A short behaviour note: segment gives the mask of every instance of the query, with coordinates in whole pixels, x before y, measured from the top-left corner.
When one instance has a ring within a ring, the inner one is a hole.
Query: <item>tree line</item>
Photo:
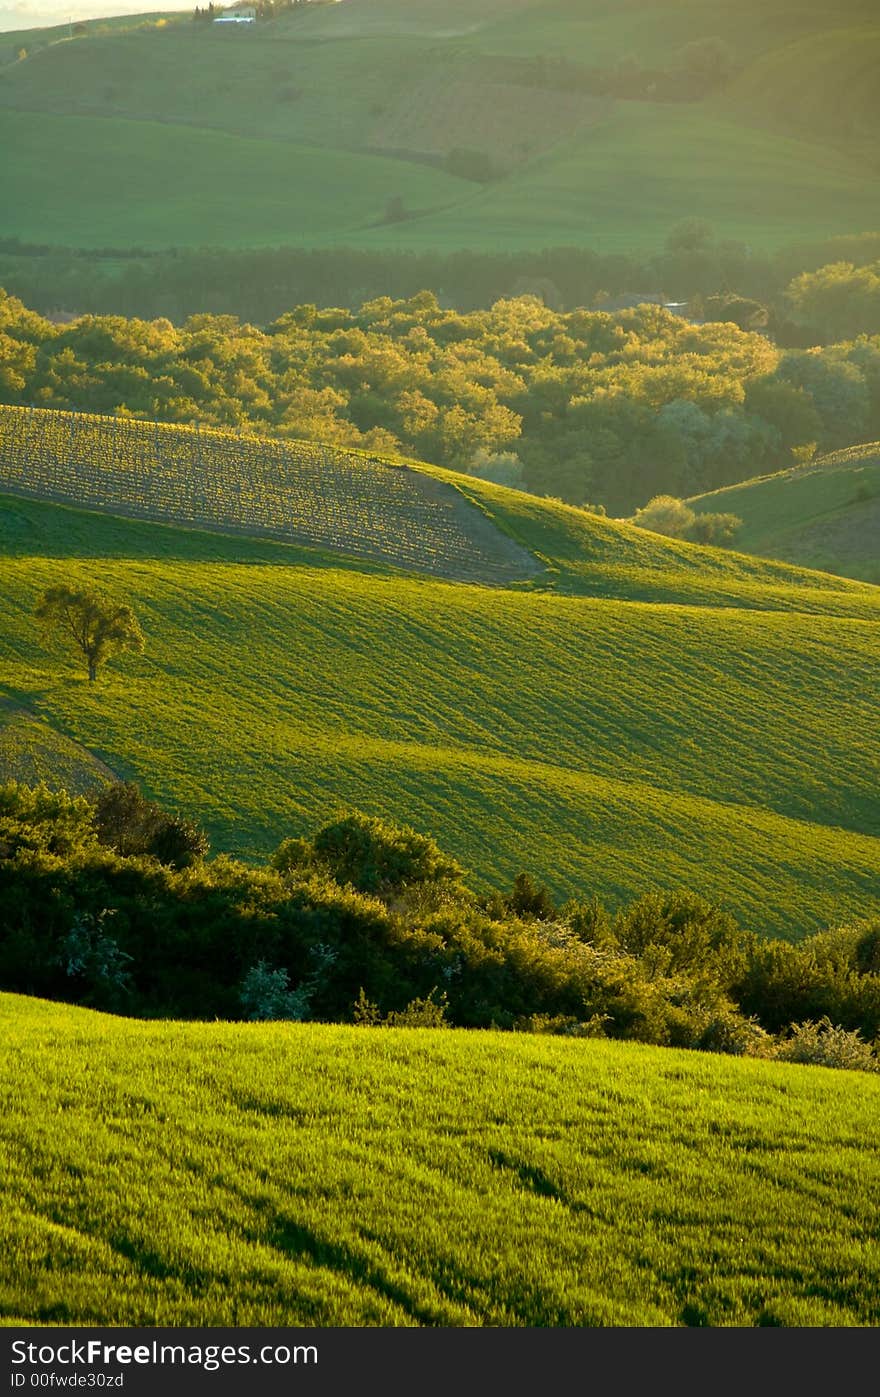
[[[104,785],[87,798],[13,784],[0,787],[0,988],[143,1017],[285,1019],[494,1028],[624,1040],[873,1070],[880,1066],[873,1044],[880,1033],[880,921],[876,918],[815,935],[797,945],[759,938],[759,928],[742,930],[728,913],[689,890],[651,892],[614,912],[586,893],[561,905],[528,873],[518,875],[510,889],[479,897],[469,888],[466,872],[427,835],[357,811],[342,812],[310,837],[285,838],[264,866],[247,865],[229,856],[209,857],[205,831],[178,813],[168,814],[131,784]]]
[[[574,246],[512,252],[462,250],[450,253],[344,248],[309,249],[290,247],[237,250],[217,248],[65,248],[0,237],[0,285],[41,312],[112,314],[181,321],[196,313],[233,314],[256,323],[267,323],[298,303],[354,308],[383,294],[402,300],[430,288],[447,307],[463,311],[486,309],[496,301],[532,289],[555,309],[600,308],[604,300],[642,293],[688,304],[696,318],[726,318],[739,301],[755,302],[766,312],[765,330],[784,347],[803,347],[841,337],[817,307],[801,306],[788,295],[796,278],[842,262],[857,270],[880,260],[880,232],[791,245],[770,254],[716,234],[704,220],[686,219],[673,227],[662,246],[650,252],[601,253]],[[870,333],[880,332],[880,325],[872,321]]]
[[[830,450],[880,436],[880,336],[864,336],[823,348],[781,350],[764,335],[721,320],[697,325],[650,303],[619,312],[552,309],[532,294],[497,302],[487,310],[464,313],[443,307],[430,291],[400,301],[384,295],[353,310],[300,305],[260,329],[233,316],[192,316],[182,324],[88,315],[67,324],[54,324],[0,292],[0,401],[207,425],[419,458],[581,504],[603,505],[613,515],[628,515],[655,495],[685,497],[787,466],[806,443]]]

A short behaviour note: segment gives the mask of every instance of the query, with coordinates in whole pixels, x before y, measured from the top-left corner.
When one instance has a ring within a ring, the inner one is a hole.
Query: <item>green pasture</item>
[[[356,241],[363,231],[384,218],[390,198],[400,197],[408,209],[426,211],[471,193],[473,186],[426,166],[370,155],[345,153],[170,124],[3,110],[0,114],[0,142],[4,150],[5,196],[0,221],[0,235],[84,247],[122,246],[211,245],[233,247]]]
[[[516,4],[487,0],[475,5],[359,0],[358,5],[316,6],[245,33],[228,33],[180,19],[163,27],[91,25],[78,38],[14,35],[0,52],[0,134],[7,157],[2,236],[81,247],[331,245],[449,250],[580,245],[604,250],[653,248],[684,218],[699,217],[755,247],[872,228],[880,222],[880,195],[871,174],[878,115],[875,78],[878,35],[874,0],[846,0],[832,15],[816,0],[737,5],[705,0]],[[633,56],[644,64],[669,64],[693,40],[721,37],[729,46],[737,71],[725,88],[698,102],[619,101],[602,106],[511,80],[504,61],[544,55],[595,67]],[[491,155],[500,178],[487,185],[455,179],[428,162],[463,146]],[[382,223],[391,200],[402,219]]]
[[[27,711],[5,704],[0,707],[0,770],[5,780],[11,780],[33,787],[43,782],[76,794],[84,793],[112,777],[112,773],[89,752],[65,736],[45,720],[39,720]]]
[[[746,69],[725,94],[725,103],[731,111],[751,110],[754,118],[831,137],[837,141],[854,142],[871,162],[880,114],[877,68],[880,61],[880,28],[876,7],[866,6],[866,18],[875,22],[858,27],[846,25],[847,15],[834,9],[835,26],[824,33],[810,35],[791,44],[769,50]]]
[[[880,442],[835,452],[809,465],[758,478],[695,498],[688,503],[699,512],[734,512],[744,521],[736,543],[750,552],[877,583],[880,579]]]
[[[629,103],[619,103],[604,121],[589,126],[541,157],[462,203],[395,228],[369,231],[361,241],[369,246],[393,240],[419,248],[486,247],[495,239],[512,248],[585,244],[603,252],[654,247],[685,217],[706,219],[724,235],[766,248],[801,236],[820,237],[875,226],[880,218],[880,192],[860,159],[813,141],[791,137],[689,104]]]
[[[880,1255],[875,1224],[880,1198],[880,1161],[873,1145],[880,1081],[867,1075],[603,1042],[457,1031],[326,1026],[137,1023],[3,994],[0,1090],[0,1316],[8,1324],[311,1326],[872,1326],[880,1320]]]
[[[453,40],[464,50],[530,56],[539,52],[589,63],[607,63],[629,53],[645,61],[664,61],[692,40],[717,36],[734,46],[742,61],[750,61],[769,50],[829,29],[829,8],[825,0],[739,0],[735,7],[726,0],[549,0],[424,0],[363,0],[343,7],[317,6],[278,25],[288,39],[335,41],[403,36],[410,40]],[[839,0],[833,9],[833,24],[858,26],[877,17],[873,0]]]
[[[282,545],[119,520],[21,500],[7,500],[1,513],[0,616],[1,694],[93,753],[118,775],[141,780],[152,795],[207,822],[216,848],[260,855],[349,803],[431,832],[487,885],[505,884],[524,866],[564,893],[597,894],[614,903],[654,887],[689,885],[720,899],[755,929],[790,937],[876,909],[880,852],[875,773],[878,767],[876,589],[816,575],[818,586],[804,588],[808,611],[796,611],[796,571],[785,589],[775,579],[786,570],[768,563],[767,610],[753,576],[746,606],[708,604],[717,554],[707,549],[700,606],[565,594],[565,562],[556,587],[509,591],[405,577]],[[93,688],[70,656],[44,651],[30,614],[41,589],[63,580],[99,585],[134,606],[149,640],[146,655],[110,666]],[[669,547],[667,585],[676,586],[677,546],[637,530],[596,520],[594,578],[617,538],[619,565],[647,589]],[[542,536],[571,549],[552,511]],[[510,529],[526,496],[483,487],[511,501]],[[537,535],[541,503],[531,500],[527,512]],[[556,507],[586,531],[591,517]],[[652,566],[638,574],[641,548]],[[586,586],[574,567],[572,586]]]

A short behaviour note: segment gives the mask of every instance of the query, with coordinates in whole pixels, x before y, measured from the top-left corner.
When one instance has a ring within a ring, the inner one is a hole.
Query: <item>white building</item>
[[[255,23],[256,17],[256,10],[252,7],[240,7],[224,13],[213,20],[213,24],[251,24]]]

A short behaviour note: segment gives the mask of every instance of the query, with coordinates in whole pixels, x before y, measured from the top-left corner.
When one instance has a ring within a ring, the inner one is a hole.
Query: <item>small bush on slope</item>
[[[680,499],[666,495],[657,495],[634,515],[631,522],[641,528],[670,537],[716,546],[724,546],[733,542],[742,520],[733,513],[708,513],[698,514]]]
[[[833,1025],[830,1019],[826,1017],[818,1022],[808,1022],[792,1026],[791,1036],[780,1043],[773,1054],[777,1060],[851,1070],[880,1071],[880,1064],[870,1045],[864,1042],[857,1032],[849,1032]]]

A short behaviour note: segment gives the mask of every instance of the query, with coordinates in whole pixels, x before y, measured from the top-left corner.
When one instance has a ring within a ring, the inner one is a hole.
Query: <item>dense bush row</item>
[[[464,471],[495,474],[499,458],[533,492],[604,505],[614,515],[628,514],[655,494],[688,496],[791,464],[791,450],[812,442],[827,450],[880,435],[880,336],[820,350],[779,350],[765,337],[726,320],[694,325],[660,307],[647,304],[621,312],[553,311],[533,295],[498,302],[489,310],[464,314],[442,308],[431,292],[398,302],[383,296],[356,311],[300,306],[261,330],[229,316],[195,316],[178,329],[169,322],[87,317],[54,326],[0,292],[0,401],[216,426],[413,456]]]
[[[744,324],[736,302],[757,302],[766,308],[765,324],[778,344],[803,347],[842,336],[822,317],[821,308],[790,303],[792,280],[842,262],[858,269],[880,259],[880,233],[870,233],[790,246],[769,254],[739,242],[717,238],[704,221],[688,219],[673,227],[663,247],[648,255],[620,252],[602,254],[580,246],[513,251],[416,252],[399,249],[362,251],[349,248],[200,249],[77,249],[22,243],[18,238],[0,238],[0,284],[38,310],[170,319],[179,323],[194,313],[234,314],[254,323],[267,324],[290,307],[304,302],[352,309],[382,294],[405,300],[426,288],[435,290],[443,304],[464,312],[488,308],[497,301],[533,290],[557,310],[599,305],[602,300],[637,293],[659,294],[672,301],[688,301],[693,313],[706,319],[734,319],[745,328],[762,328],[754,323]],[[860,332],[847,328],[844,337]]]
[[[619,1038],[717,1051],[875,1068],[878,1062],[869,1044],[880,1035],[880,920],[815,935],[798,946],[762,940],[693,892],[650,893],[613,914],[592,899],[570,901],[560,908],[526,873],[518,876],[510,892],[479,900],[467,888],[463,870],[427,837],[356,813],[340,816],[311,839],[286,839],[265,867],[252,867],[224,856],[208,860],[202,832],[180,816],[166,816],[131,787],[112,787],[90,801],[13,784],[0,788],[0,987],[142,1016],[314,1019],[368,1023],[439,1023]]]

